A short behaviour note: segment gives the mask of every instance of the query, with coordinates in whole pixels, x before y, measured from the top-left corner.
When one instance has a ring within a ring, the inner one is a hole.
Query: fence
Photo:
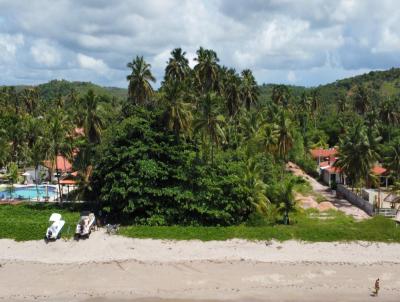
[[[373,216],[374,212],[373,205],[369,202],[365,200],[360,196],[356,195],[355,193],[348,189],[343,185],[338,183],[337,188],[337,194],[338,196],[342,196],[352,204],[361,209],[365,211],[368,215]]]

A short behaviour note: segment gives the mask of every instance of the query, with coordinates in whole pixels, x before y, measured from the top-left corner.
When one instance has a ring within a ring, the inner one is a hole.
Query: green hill
[[[47,83],[37,85],[38,90],[41,97],[46,100],[51,100],[56,98],[60,96],[65,96],[74,91],[79,95],[82,95],[86,93],[91,89],[95,92],[96,95],[106,95],[110,97],[115,97],[119,99],[125,99],[127,96],[127,89],[114,87],[104,87],[94,84],[90,82],[80,82],[76,81],[72,82],[64,80],[53,80]],[[33,86],[16,86],[17,92],[25,88],[31,87]]]

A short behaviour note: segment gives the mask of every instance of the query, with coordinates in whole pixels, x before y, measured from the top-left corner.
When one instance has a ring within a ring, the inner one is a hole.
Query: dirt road
[[[329,187],[324,185],[320,183],[315,179],[304,172],[300,167],[290,161],[287,165],[287,169],[295,175],[303,178],[308,181],[312,188],[315,193],[319,194],[324,197],[327,201],[331,202],[336,208],[344,213],[353,217],[358,220],[366,219],[371,217],[362,210],[348,202],[347,200],[343,199],[336,198],[335,194],[332,193]]]

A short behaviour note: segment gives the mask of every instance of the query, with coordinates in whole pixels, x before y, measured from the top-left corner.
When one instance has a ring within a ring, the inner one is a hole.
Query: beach
[[[400,301],[400,244],[358,242],[348,243],[304,243],[296,241],[252,241],[238,240],[201,242],[196,240],[178,241],[127,238],[120,236],[109,236],[97,230],[87,241],[61,240],[47,244],[42,241],[17,242],[5,239],[0,240],[0,301],[86,301],[90,302],[147,301],[314,301]],[[378,297],[371,297],[374,281],[379,277],[381,281],[381,290]]]

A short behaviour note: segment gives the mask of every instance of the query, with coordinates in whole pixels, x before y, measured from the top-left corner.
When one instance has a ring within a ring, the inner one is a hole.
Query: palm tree
[[[345,94],[343,93],[338,93],[337,98],[336,96],[337,108],[337,112],[339,113],[343,113],[347,111],[348,103],[348,101]]]
[[[257,105],[258,102],[259,90],[257,83],[253,75],[251,70],[247,69],[244,69],[241,74],[242,78],[241,85],[241,96],[245,104],[247,111],[248,109],[249,111],[251,106]]]
[[[101,137],[101,133],[103,126],[103,122],[99,115],[98,110],[98,99],[91,88],[87,93],[82,99],[81,101],[83,112],[83,121],[82,125],[84,129],[84,132],[87,138],[87,141],[91,144],[96,144],[100,143]]]
[[[294,182],[292,181],[286,181],[280,185],[279,196],[279,200],[280,202],[279,207],[279,211],[282,212],[283,216],[283,223],[286,225],[290,224],[289,215],[290,212],[294,211],[295,207],[294,196],[293,192]]]
[[[385,164],[385,165],[390,171],[394,177],[397,181],[400,179],[400,137],[390,143],[389,148],[387,155],[384,160]]]
[[[225,120],[223,116],[217,113],[216,104],[219,100],[215,93],[208,93],[202,98],[201,105],[201,109],[200,116],[194,121],[193,125],[194,133],[201,133],[202,137],[204,143],[207,137],[211,146],[211,162],[214,163],[214,145],[218,146],[218,145],[225,140],[225,135],[223,129],[223,125],[225,124]]]
[[[175,48],[171,53],[171,57],[167,63],[167,66],[165,70],[165,80],[168,81],[174,81],[183,82],[188,75],[189,71],[190,71],[189,62],[187,58],[185,57],[186,53],[180,48]]]
[[[238,112],[240,108],[241,104],[241,79],[236,73],[234,69],[229,69],[225,75],[224,84],[224,96],[226,100],[226,104],[228,112],[229,117],[234,118]]]
[[[398,103],[399,99],[393,100],[395,99],[392,99],[388,98],[381,102],[379,112],[379,117],[382,123],[382,125],[386,126],[386,127],[388,131],[389,141],[391,140],[392,132],[393,128],[399,124],[400,120],[400,115]]]
[[[256,138],[261,147],[262,150],[266,153],[268,153],[274,155],[276,154],[278,150],[280,134],[279,127],[274,123],[264,123],[259,129],[257,132]]]
[[[38,105],[39,99],[39,94],[37,88],[26,88],[21,92],[21,96],[26,108],[28,113],[33,116],[35,113]]]
[[[351,128],[345,137],[340,140],[339,147],[339,159],[335,162],[335,166],[341,168],[347,176],[351,179],[353,187],[359,184],[361,180],[367,180],[373,165],[379,157],[374,147],[375,142],[373,142],[371,137],[369,137],[366,127],[360,122],[358,122]]]
[[[14,162],[10,162],[7,167],[7,175],[6,175],[9,182],[10,190],[10,196],[12,199],[12,195],[13,189],[14,184],[18,182],[18,165]]]
[[[136,56],[136,58],[131,62],[127,64],[127,67],[131,69],[131,74],[126,77],[129,82],[128,93],[128,99],[133,103],[137,105],[143,105],[149,101],[153,95],[154,92],[150,82],[155,82],[156,80],[152,74],[150,69],[151,65],[145,62],[143,57]]]
[[[38,137],[33,144],[29,150],[30,152],[30,156],[31,162],[35,168],[35,183],[37,195],[37,202],[40,199],[39,190],[38,186],[40,182],[39,167],[46,158],[48,147],[46,143],[46,140],[42,137]]]
[[[364,115],[368,110],[371,104],[370,94],[367,88],[361,85],[360,85],[355,88],[355,89],[353,97],[353,104],[355,111],[361,115]]]
[[[163,90],[164,94],[162,100],[164,103],[166,108],[164,114],[164,115],[168,129],[174,132],[177,138],[180,133],[190,133],[190,129],[193,117],[191,111],[193,107],[191,103],[184,100],[183,92],[181,88],[179,83],[169,81],[164,85]]]
[[[63,111],[57,108],[51,113],[48,124],[48,136],[49,142],[48,153],[50,162],[55,164],[59,194],[60,201],[62,202],[62,195],[60,182],[60,178],[61,174],[58,166],[58,162],[57,158],[60,154],[69,158],[70,158],[72,153],[71,143],[68,141],[71,139],[71,135],[70,123]]]
[[[277,125],[278,141],[278,155],[286,161],[287,159],[288,154],[293,145],[292,126],[290,119],[287,117],[284,111],[281,111],[279,122]]]
[[[284,108],[288,108],[289,104],[290,94],[290,92],[287,86],[283,85],[274,85],[273,89],[272,90],[272,94],[271,96],[272,100],[276,105],[281,106]]]
[[[216,89],[218,80],[219,67],[218,63],[219,59],[215,51],[207,49],[201,47],[197,52],[197,58],[194,60],[197,61],[197,65],[194,68],[195,75],[198,83],[202,92],[209,92]]]
[[[320,93],[318,89],[313,89],[311,92],[311,113],[314,120],[314,126],[316,129],[316,122],[317,116],[319,112],[320,106]]]
[[[247,188],[249,188],[250,192],[248,199],[255,209],[259,214],[266,215],[268,211],[268,206],[271,204],[266,194],[267,185],[262,181],[260,174],[261,167],[252,159],[248,159],[246,164],[246,168],[244,180],[246,184]]]

